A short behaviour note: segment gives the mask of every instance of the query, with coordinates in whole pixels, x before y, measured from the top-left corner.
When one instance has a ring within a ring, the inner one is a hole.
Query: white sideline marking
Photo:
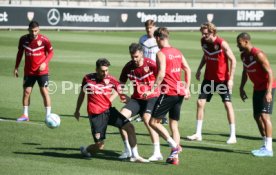
[[[15,120],[1,119],[0,117],[0,122],[11,122],[18,123],[22,124],[20,123],[24,124],[22,123],[26,124],[30,124],[43,126],[44,124],[32,122],[28,121],[29,122],[18,122]]]

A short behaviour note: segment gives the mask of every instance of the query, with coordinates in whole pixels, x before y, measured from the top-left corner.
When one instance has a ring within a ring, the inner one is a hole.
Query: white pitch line
[[[228,147],[231,145],[225,144],[227,143],[223,144],[219,144],[203,141],[184,141],[187,143],[199,144],[204,145],[217,146],[224,147]]]
[[[43,126],[44,124],[33,122],[27,121],[29,122],[18,122],[14,120],[1,119],[0,117],[0,122],[9,122],[18,123],[22,124],[20,123],[24,124],[22,123],[26,124],[30,124]]]
[[[246,108],[242,109],[235,109],[233,110],[239,112],[242,111],[251,111],[253,109],[251,108]]]

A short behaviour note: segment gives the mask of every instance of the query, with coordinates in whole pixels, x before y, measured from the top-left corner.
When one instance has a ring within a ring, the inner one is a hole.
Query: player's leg
[[[40,88],[40,92],[42,96],[45,108],[45,117],[46,117],[51,114],[51,101],[50,96],[48,90],[48,81],[49,83],[48,75],[41,75],[43,76],[39,76],[37,80]]]
[[[91,154],[97,153],[99,151],[103,149],[104,149],[104,141],[106,137],[106,131],[108,123],[109,117],[109,110],[97,115],[88,115],[91,129],[92,136],[95,144],[92,144],[86,147],[85,146],[81,146],[80,149],[82,155],[86,157],[91,157]]]
[[[151,140],[154,148],[152,156],[149,159],[150,161],[154,161],[163,160],[163,157],[160,150],[160,145],[159,136],[157,132],[152,128],[151,127],[149,123],[151,116],[152,113],[154,109],[154,107],[158,98],[156,96],[155,98],[151,98],[147,100],[139,100],[140,108],[140,113],[143,114],[143,121],[150,135]]]
[[[111,125],[124,130],[127,132],[129,143],[131,147],[132,156],[131,157],[130,161],[135,162],[149,162],[149,161],[141,157],[138,152],[137,141],[134,127],[127,118],[118,111],[117,110],[116,108],[111,107],[110,110],[108,125]]]
[[[138,102],[136,100],[132,99],[122,108],[122,110],[120,112],[122,115],[129,119],[132,116],[137,114],[140,108]],[[131,157],[132,153],[131,152],[131,148],[129,143],[128,136],[127,132],[123,129],[119,129],[121,136],[122,139],[124,144],[124,151],[122,153],[119,157],[119,159],[125,159]]]
[[[228,121],[230,128],[230,136],[226,143],[229,144],[233,144],[237,143],[236,137],[235,126],[235,117],[233,108],[232,103],[233,102],[225,101],[224,104],[227,114]]]
[[[201,141],[202,139],[202,131],[204,115],[204,112],[206,101],[209,103],[212,97],[213,93],[212,89],[214,89],[214,83],[211,83],[213,82],[207,80],[203,80],[197,102],[197,106],[196,123],[196,133],[190,136],[187,136],[187,139],[190,140],[197,141]]]
[[[227,82],[223,82],[225,83],[216,83],[215,88],[220,96],[221,98],[227,113],[227,117],[230,129],[230,136],[228,140],[225,142],[228,144],[235,144],[237,141],[236,137],[235,124],[235,116],[233,106],[231,100],[231,95],[227,85]]]
[[[24,76],[23,87],[23,95],[22,100],[23,110],[23,114],[16,120],[20,122],[23,121],[29,121],[29,113],[28,113],[30,102],[30,98],[32,91],[34,85],[36,81],[36,78],[32,76]]]
[[[271,157],[273,156],[272,141],[272,131],[273,131],[271,119],[270,115],[272,114],[273,106],[274,95],[275,89],[273,89],[272,94],[272,101],[267,103],[263,100],[261,100],[258,102],[262,104],[259,104],[259,113],[261,111],[262,111],[260,114],[259,119],[257,124],[261,134],[265,136],[264,139],[264,147],[260,147],[262,148],[258,150],[253,150],[252,152],[254,156],[263,157]],[[266,91],[255,92],[254,90],[253,98],[254,112],[258,112],[257,107],[255,106],[257,102],[254,102],[254,100],[258,99],[259,98],[263,99],[265,97]]]
[[[149,158],[150,161],[154,161],[163,160],[163,157],[161,153],[160,146],[159,136],[157,132],[151,127],[149,123],[151,116],[151,114],[147,113],[146,112],[143,116],[143,120],[146,127],[150,135],[152,143],[154,147],[153,155]]]

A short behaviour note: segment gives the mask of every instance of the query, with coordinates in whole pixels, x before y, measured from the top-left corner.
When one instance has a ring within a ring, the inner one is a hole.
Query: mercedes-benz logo
[[[47,15],[47,19],[49,24],[54,25],[58,24],[58,23],[60,20],[60,14],[58,10],[56,9],[52,9],[48,11]]]

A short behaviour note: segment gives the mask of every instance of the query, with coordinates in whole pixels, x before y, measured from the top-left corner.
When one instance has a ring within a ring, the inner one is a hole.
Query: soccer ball
[[[60,117],[56,114],[51,113],[51,114],[46,117],[45,122],[47,126],[47,127],[52,128],[50,129],[56,128],[60,126],[60,121],[61,123]]]

